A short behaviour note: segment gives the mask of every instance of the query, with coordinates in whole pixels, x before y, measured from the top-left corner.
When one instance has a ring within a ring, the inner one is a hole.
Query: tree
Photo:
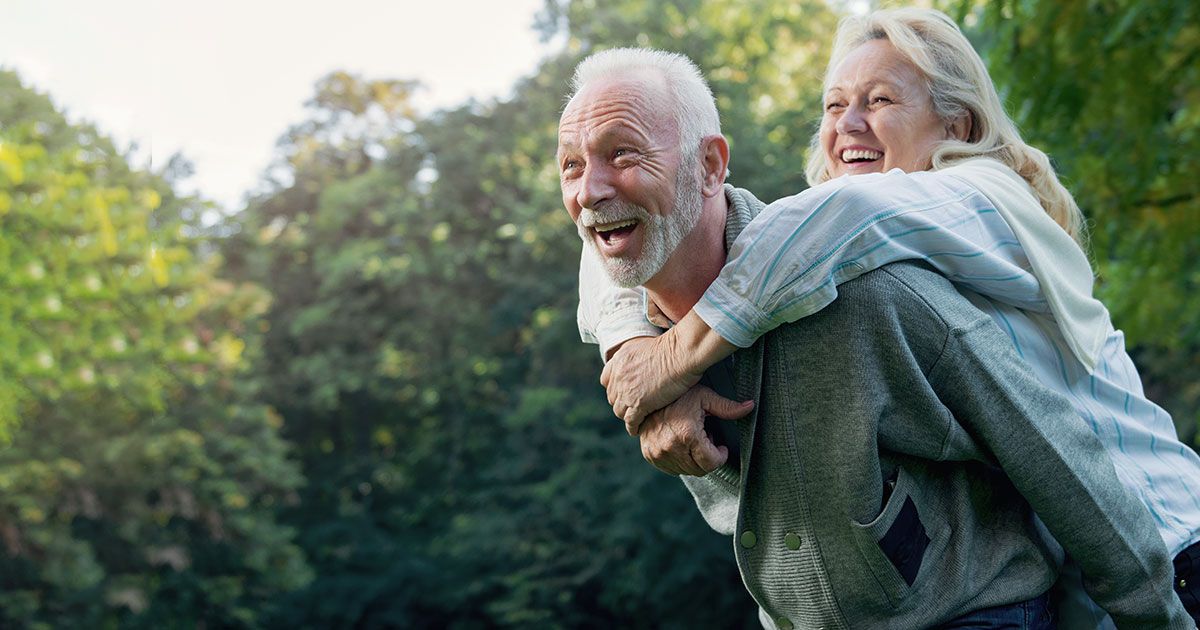
[[[198,200],[176,196],[164,177],[136,168],[91,126],[69,124],[47,98],[24,87],[13,72],[0,73],[0,327],[0,391],[4,392],[0,417],[12,440],[0,453],[0,582],[0,625],[38,627],[158,626],[189,618],[225,627],[252,626],[262,600],[305,581],[308,568],[271,511],[300,484],[277,433],[278,419],[239,382],[246,364],[237,325],[266,299],[262,293],[213,278],[213,260],[199,256]]]

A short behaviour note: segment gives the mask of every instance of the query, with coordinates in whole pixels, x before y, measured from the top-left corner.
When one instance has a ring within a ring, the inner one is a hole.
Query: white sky
[[[137,142],[139,160],[150,160],[157,169],[179,150],[196,165],[196,175],[184,184],[232,211],[239,208],[242,194],[253,187],[271,158],[276,138],[304,116],[303,103],[311,96],[316,79],[339,68],[370,78],[418,79],[425,87],[418,102],[424,110],[454,105],[471,97],[482,99],[507,95],[517,78],[531,73],[546,50],[531,27],[543,0],[207,0],[187,3],[164,0],[0,0],[0,66],[16,69],[25,82],[48,94],[73,120],[90,119],[122,146]]]

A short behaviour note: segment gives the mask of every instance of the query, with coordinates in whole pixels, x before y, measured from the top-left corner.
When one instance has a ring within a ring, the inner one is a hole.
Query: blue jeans
[[[935,630],[999,629],[1010,630],[1052,630],[1057,627],[1051,615],[1048,595],[1043,594],[1042,596],[1023,602],[978,610],[939,626]]]

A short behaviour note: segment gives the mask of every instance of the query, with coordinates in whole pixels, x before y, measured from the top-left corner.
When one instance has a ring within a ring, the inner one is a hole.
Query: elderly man
[[[996,627],[1006,619],[1045,619],[1045,593],[1056,578],[1063,550],[1041,533],[1034,510],[1064,549],[1080,560],[1091,595],[1124,627],[1193,627],[1170,587],[1171,565],[1146,509],[1122,488],[1102,447],[1065,400],[1039,384],[996,326],[938,275],[922,267],[899,263],[843,284],[840,299],[818,315],[779,328],[708,372],[708,383],[720,393],[755,400],[757,407],[715,409],[729,417],[747,414],[723,442],[739,456],[702,478],[685,479],[709,525],[734,536],[738,565],[766,626],[912,628],[952,624],[956,627]],[[724,184],[729,153],[708,88],[693,65],[680,56],[640,49],[595,54],[579,66],[573,94],[560,121],[558,154],[564,203],[589,248],[619,285],[640,285],[663,320],[677,321],[693,307],[725,263],[727,248],[762,205],[751,194]],[[718,408],[710,389],[690,392],[700,407]]]

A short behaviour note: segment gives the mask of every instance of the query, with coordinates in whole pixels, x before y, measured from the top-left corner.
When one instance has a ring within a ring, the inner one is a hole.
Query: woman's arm
[[[609,391],[627,391],[632,389],[623,383],[622,374],[636,379],[638,374],[662,374],[655,369],[638,369],[639,365],[650,364],[657,355],[681,356],[682,360],[675,363],[681,375],[695,374],[697,380],[706,368],[736,349],[710,330],[705,323],[693,314],[686,316],[679,326],[668,333],[663,344],[655,342],[662,330],[647,321],[645,299],[641,289],[624,289],[612,283],[594,254],[585,246],[581,257],[580,276],[580,300],[576,318],[583,341],[599,344],[602,356],[609,364],[602,375],[601,384],[616,381]],[[669,394],[662,393],[668,388],[660,384],[647,384],[663,403],[653,408],[664,407],[652,435],[642,437],[643,455],[655,466],[672,474],[696,474],[714,459],[715,447],[700,449],[692,441],[673,438],[680,435],[703,435],[703,409],[686,401],[675,402],[689,387],[672,388]],[[711,409],[741,408],[742,404],[724,399],[709,391],[707,396],[695,397]],[[626,426],[630,435],[638,435],[644,414],[631,417]],[[693,468],[679,465],[681,461],[698,462]],[[695,459],[698,449],[704,451],[708,457]],[[696,430],[689,432],[679,430],[683,425]],[[659,349],[668,344],[671,351]],[[680,376],[687,382],[692,377]]]
[[[937,172],[907,174],[898,172],[838,179],[771,204],[746,226],[730,250],[728,263],[688,316],[675,337],[638,346],[607,369],[610,403],[632,432],[643,417],[683,392],[709,365],[778,326],[820,311],[837,297],[837,285],[883,265],[902,260],[921,260],[960,286],[1026,310],[1048,311],[1038,276],[1032,272],[1021,243],[996,207],[996,199],[1039,218],[1044,214],[1033,195],[1019,189],[984,195],[998,185],[984,176],[993,168],[964,165]]]
[[[737,348],[715,333],[694,311],[688,313],[679,323],[661,336],[626,342],[613,355],[602,372],[601,383],[607,390],[608,400],[617,416],[623,419],[630,435],[637,435],[643,418],[649,413],[663,408],[680,397],[698,382],[706,369],[734,352]]]
[[[771,204],[745,228],[730,249],[728,263],[694,308],[718,334],[738,347],[749,347],[758,337],[780,325],[816,313],[837,298],[837,285],[886,264],[904,260],[921,260],[958,285],[1019,308],[1037,311],[1048,310],[1038,277],[1033,274],[1022,245],[997,209],[994,200],[982,192],[978,183],[955,176],[965,168],[907,174],[896,170],[889,173],[840,178]],[[1045,215],[1031,193],[1010,201],[1031,206],[1039,215]]]

